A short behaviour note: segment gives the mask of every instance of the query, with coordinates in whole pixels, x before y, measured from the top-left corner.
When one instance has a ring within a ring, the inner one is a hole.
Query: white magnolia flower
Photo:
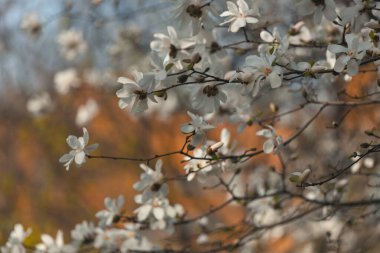
[[[77,126],[83,126],[87,124],[97,115],[99,111],[99,107],[97,103],[94,99],[89,99],[86,103],[86,104],[80,106],[78,109],[76,116],[75,122]]]
[[[124,204],[124,197],[120,194],[117,199],[112,199],[108,197],[107,196],[104,200],[104,205],[107,208],[96,213],[96,218],[100,219],[99,224],[100,227],[106,227],[111,225],[116,221],[114,220],[118,220],[120,215],[121,209]]]
[[[314,13],[314,23],[316,24],[320,24],[322,19],[322,15],[323,15],[327,18],[326,19],[330,21],[334,21],[337,16],[337,14],[335,10],[336,8],[334,0],[302,0],[297,6],[297,11],[299,15],[309,15]]]
[[[281,67],[274,65],[275,60],[276,56],[272,54],[261,54],[260,57],[255,55],[248,56],[245,61],[245,68],[243,72],[248,72],[252,73],[252,80],[247,85],[247,89],[253,93],[253,97],[257,95],[259,91],[264,85],[269,83],[272,88],[277,88],[281,86],[282,82],[282,78],[283,72]]]
[[[228,11],[225,11],[219,16],[224,17],[229,17],[226,21],[221,24],[222,25],[229,23],[231,23],[229,30],[232,32],[237,32],[240,28],[244,27],[249,23],[253,24],[258,22],[260,21],[256,18],[260,16],[258,10],[256,9],[250,9],[247,3],[243,0],[237,0],[237,5],[229,0],[227,4]]]
[[[194,91],[192,95],[192,105],[194,109],[199,110],[200,110],[205,113],[209,113],[216,112],[219,110],[220,106],[221,103],[225,103],[227,100],[227,96],[225,92],[223,90],[223,86],[219,86],[214,84],[208,84],[204,85],[199,85]]]
[[[140,181],[136,182],[133,186],[134,189],[138,191],[143,191],[141,198],[142,203],[144,203],[151,199],[155,197],[166,197],[168,193],[168,185],[163,183],[164,176],[162,172],[162,160],[158,159],[156,163],[155,170],[151,169],[150,167],[145,164],[140,164],[140,167],[145,171],[140,177]]]
[[[81,81],[76,70],[72,68],[67,69],[56,73],[54,76],[55,89],[59,94],[64,95],[68,94],[71,88],[76,88],[80,86]]]
[[[188,162],[184,167],[187,177],[187,181],[192,181],[197,176],[197,180],[201,183],[205,183],[207,181],[207,177],[212,174],[216,174],[220,172],[221,170],[222,169],[216,170],[213,169],[220,168],[219,162],[216,166],[211,165],[209,161],[208,160],[198,159],[193,159],[186,157],[185,156],[185,160],[188,160]],[[205,149],[195,149],[194,152],[194,157],[201,158],[212,158],[207,153]]]
[[[41,236],[41,240],[42,242],[36,245],[36,252],[40,252],[59,253],[72,253],[76,251],[75,247],[72,245],[65,245],[63,237],[63,233],[60,229],[57,233],[55,240],[52,236],[46,234],[42,234]]]
[[[123,253],[127,253],[131,251],[151,251],[153,248],[150,242],[144,237],[139,233],[139,226],[128,224],[127,223],[123,229],[113,228],[104,230],[97,228],[95,241],[94,242],[94,247],[101,250],[101,252],[108,253],[119,251]]]
[[[196,146],[204,142],[206,138],[206,134],[205,132],[209,130],[214,128],[215,127],[211,125],[204,121],[203,117],[194,114],[188,111],[187,114],[191,117],[192,121],[189,123],[181,126],[181,129],[182,133],[186,134],[190,134],[190,133],[194,134],[192,138],[192,146]]]
[[[178,204],[174,206],[170,205],[168,200],[164,198],[153,198],[147,202],[142,205],[133,212],[137,214],[137,219],[139,222],[148,221],[149,223],[150,229],[155,230],[165,230],[169,232],[173,232],[174,230],[173,225],[176,220],[176,217],[183,215],[183,210],[182,206]]]
[[[82,137],[78,137],[71,135],[67,137],[66,141],[67,143],[72,149],[68,154],[64,154],[59,160],[59,162],[63,163],[66,168],[66,170],[69,170],[69,166],[74,161],[78,168],[80,166],[86,161],[86,155],[89,155],[90,152],[94,150],[98,147],[98,144],[93,144],[89,146],[87,146],[89,139],[89,134],[86,128],[83,128],[83,135]]]
[[[25,30],[27,33],[33,36],[38,35],[40,34],[42,26],[39,18],[36,13],[30,13],[23,18],[21,24],[21,29]]]
[[[204,29],[211,30],[215,25],[214,19],[218,15],[219,5],[221,5],[220,1],[193,0],[174,0],[175,4],[172,11],[175,25],[183,34],[187,34],[191,36],[198,35],[198,33]]]
[[[120,98],[119,103],[119,107],[122,109],[129,108],[130,111],[137,114],[146,111],[148,108],[148,99],[156,104],[157,102],[154,96],[151,92],[154,87],[154,75],[148,74],[144,74],[137,71],[133,71],[134,80],[130,79],[126,77],[119,77],[118,80],[119,83],[124,84],[122,88],[116,92],[117,97]]]
[[[275,152],[279,149],[283,142],[281,136],[278,136],[275,131],[275,130],[272,126],[268,126],[267,125],[268,129],[264,129],[260,130],[255,134],[258,136],[262,136],[268,139],[263,143],[263,151],[268,154],[274,152]]]
[[[52,105],[53,103],[49,94],[50,93],[44,92],[41,94],[37,94],[39,95],[34,96],[27,101],[26,107],[29,112],[36,116],[48,111],[52,108]]]
[[[73,60],[77,55],[82,53],[86,50],[87,46],[83,38],[83,37],[82,33],[73,29],[69,29],[71,30],[67,30],[60,33],[57,39],[57,43],[60,45],[60,49],[61,53],[65,58],[67,60]]]
[[[334,67],[334,71],[341,73],[347,66],[347,73],[352,76],[358,73],[360,60],[365,56],[367,50],[371,48],[371,43],[367,41],[360,42],[358,37],[352,34],[348,34],[344,37],[347,43],[347,48],[341,45],[333,44],[328,46],[328,50],[336,54],[340,54],[335,63]]]
[[[26,253],[26,249],[23,245],[23,243],[28,236],[32,233],[32,231],[29,227],[26,231],[21,224],[16,224],[8,239],[8,240],[5,245],[0,248],[2,253]]]
[[[90,242],[92,242],[95,238],[96,233],[96,229],[93,223],[91,222],[84,221],[81,223],[76,225],[74,229],[71,231],[71,235],[72,239],[82,244],[83,243],[84,244]]]
[[[342,20],[341,21],[341,25],[345,25],[350,24],[352,29],[355,33],[360,31],[362,27],[362,25],[368,21],[367,12],[370,8],[375,8],[374,1],[370,1],[354,0],[355,4],[355,5],[345,8],[341,11],[340,16]]]
[[[187,49],[195,44],[194,40],[187,39],[187,40],[183,39],[179,39],[176,30],[171,26],[166,27],[168,31],[168,35],[163,34],[159,33],[154,34],[155,39],[150,44],[151,49],[157,52],[160,58],[162,59],[165,66],[170,63],[173,63],[177,69],[183,69],[182,65],[181,60],[185,58],[189,58],[190,54],[185,50]]]
[[[264,30],[260,32],[260,38],[265,42],[267,43],[263,44],[260,44],[259,47],[258,51],[261,52],[275,52],[279,55],[285,54],[288,49],[289,45],[289,41],[286,36],[282,36],[279,32],[276,26],[271,33],[267,31]]]

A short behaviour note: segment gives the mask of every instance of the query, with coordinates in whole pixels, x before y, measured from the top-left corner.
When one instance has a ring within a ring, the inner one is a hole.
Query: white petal
[[[350,59],[350,57],[346,55],[342,55],[336,60],[334,68],[334,71],[339,72],[339,73],[343,71],[347,63]]]
[[[259,22],[260,21],[256,18],[252,17],[246,17],[245,19],[247,23],[249,23],[254,24]]]
[[[348,62],[347,67],[347,73],[352,76],[356,75],[357,74],[359,70],[359,66],[356,60],[352,59]]]
[[[122,84],[133,83],[133,84],[136,82],[126,77],[119,77],[117,81],[117,82]]]
[[[245,27],[246,26],[246,22],[244,18],[239,18],[237,19],[232,23],[231,28],[231,32],[237,32],[241,27]]]
[[[281,86],[282,80],[281,78],[277,73],[273,72],[269,75],[269,78],[270,84],[272,88],[277,88]]]
[[[71,160],[72,158],[73,160],[73,155],[69,154],[64,154],[64,155],[60,157],[59,162],[61,163],[65,163]]]
[[[267,138],[271,138],[273,135],[272,131],[271,131],[267,129],[261,129],[263,130],[259,130],[256,134],[258,136],[262,136]]]
[[[87,144],[89,140],[89,134],[86,128],[83,128],[83,135],[84,145],[88,145]]]
[[[84,152],[83,151],[78,153],[75,155],[75,163],[78,165],[80,165],[84,163],[85,162],[85,158],[86,156]]]
[[[274,41],[274,37],[267,31],[264,31],[264,30],[260,32],[260,37],[263,41],[268,42],[272,42]]]
[[[162,220],[164,218],[165,214],[164,210],[162,210],[164,209],[160,207],[157,207],[153,208],[153,213],[154,217],[158,220]]]
[[[264,153],[268,154],[273,152],[274,148],[275,148],[274,141],[271,139],[268,140],[264,143],[263,148]]]
[[[230,1],[227,2],[227,7],[230,12],[236,15],[237,14],[239,13],[238,7],[232,2]]]
[[[194,126],[187,124],[186,125],[182,125],[180,129],[182,133],[187,134],[191,133],[195,130]]]
[[[335,53],[335,54],[339,53],[343,53],[347,52],[348,49],[347,48],[340,45],[334,44],[330,45],[329,45],[327,49],[331,52]]]
[[[145,205],[141,206],[138,210],[137,208],[138,212],[138,221],[144,221],[149,215],[152,209],[152,206],[150,205]]]
[[[67,143],[70,147],[70,148],[74,149],[78,148],[78,138],[75,136],[71,135],[67,137],[66,141]]]

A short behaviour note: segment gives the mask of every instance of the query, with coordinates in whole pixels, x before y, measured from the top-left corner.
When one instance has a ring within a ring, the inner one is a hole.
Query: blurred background
[[[89,130],[91,143],[99,143],[101,147],[93,154],[135,157],[146,157],[156,154],[177,150],[183,145],[184,137],[179,130],[180,125],[189,121],[187,114],[175,114],[180,105],[177,101],[168,102],[167,108],[150,110],[145,117],[136,118],[119,109],[115,93],[120,87],[116,81],[119,76],[128,76],[134,68],[143,71],[149,69],[149,44],[153,37],[153,30],[166,29],[170,7],[168,1],[144,1],[134,0],[122,1],[112,0],[108,1],[96,0],[67,1],[63,0],[48,1],[0,0],[0,143],[0,244],[4,243],[16,222],[32,228],[33,233],[26,243],[33,244],[39,242],[41,233],[55,234],[58,229],[63,229],[67,241],[71,229],[83,220],[96,221],[95,213],[104,207],[103,201],[106,196],[117,197],[120,193],[126,197],[126,214],[131,214],[136,207],[133,198],[136,193],[131,186],[138,180],[141,170],[136,162],[104,160],[90,160],[81,168],[71,167],[68,173],[57,160],[70,150],[65,141],[68,135],[82,136],[82,126]],[[215,205],[225,200],[226,195],[214,196],[193,187],[171,182],[170,199],[184,205],[192,216],[208,210],[204,203]],[[169,177],[183,174],[182,156],[164,159],[165,172]],[[220,129],[213,134],[218,140]],[[174,113],[174,117],[168,118],[168,113]],[[191,201],[193,196],[197,196],[197,201]]]
[[[131,215],[136,206],[133,199],[136,193],[131,186],[138,180],[141,170],[136,162],[90,159],[80,169],[72,165],[68,173],[57,160],[70,150],[65,141],[68,135],[82,136],[82,126],[89,130],[91,143],[101,144],[94,155],[145,157],[180,149],[185,139],[179,130],[181,124],[188,122],[188,117],[181,108],[181,102],[173,97],[162,106],[150,109],[144,117],[136,118],[119,109],[115,93],[120,87],[116,81],[119,76],[129,76],[132,69],[149,70],[149,44],[153,37],[153,32],[166,30],[171,3],[167,1],[115,0],[58,0],[50,1],[0,0],[0,194],[0,245],[4,243],[15,223],[20,223],[34,230],[27,243],[38,243],[41,233],[55,234],[58,229],[63,229],[67,241],[71,229],[83,220],[96,221],[94,213],[103,208],[103,201],[106,196],[115,197],[122,193],[126,199],[126,213]],[[355,150],[360,142],[355,137],[363,139],[362,132],[378,123],[379,114],[375,107],[367,107],[365,114],[347,113],[340,109],[332,109],[307,131],[307,137],[302,136],[290,146],[289,157],[296,148],[300,149],[293,158],[300,157],[290,170],[302,169],[316,159],[326,168],[341,158],[347,158],[347,151]],[[184,205],[190,216],[198,215],[208,210],[209,206],[220,204],[227,198],[225,192],[218,193],[202,190],[202,186],[174,181],[170,183],[170,201]],[[376,73],[359,74],[347,83],[340,79],[332,89],[337,92],[344,84],[350,96],[360,96],[366,93],[369,87],[374,88]],[[210,139],[219,140],[221,127],[227,127],[242,146],[261,148],[263,138],[256,137],[257,125],[238,135],[235,126],[222,125],[210,134]],[[279,133],[286,139],[313,114],[314,110],[305,110],[295,115],[291,115],[281,123]],[[182,156],[164,158],[164,169],[167,176],[184,175]],[[291,252],[293,245],[291,237],[284,237],[265,246],[268,252]],[[232,206],[216,214],[217,218],[231,224],[238,221],[241,210],[238,206]],[[280,163],[275,156],[265,156],[255,160],[252,164],[279,171]],[[262,115],[273,115],[277,112],[270,98],[258,102]],[[325,130],[335,121],[342,119],[346,124],[337,130]],[[190,230],[180,230],[179,236],[185,239]],[[327,161],[317,159],[323,155]],[[281,89],[285,95],[293,97]]]

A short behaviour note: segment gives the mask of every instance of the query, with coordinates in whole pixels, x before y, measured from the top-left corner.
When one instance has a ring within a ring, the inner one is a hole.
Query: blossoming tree
[[[100,158],[115,163],[124,160],[134,161],[141,169],[141,178],[132,186],[138,193],[134,199],[124,199],[123,195],[105,198],[105,208],[96,213],[96,220],[83,221],[72,228],[70,241],[64,242],[61,230],[54,236],[43,234],[38,245],[27,245],[24,241],[33,231],[18,223],[1,249],[2,253],[23,253],[29,251],[40,253],[70,253],[94,250],[104,252],[262,252],[260,245],[285,236],[292,237],[293,247],[286,252],[352,252],[360,247],[362,252],[375,252],[380,247],[378,243],[380,214],[379,169],[375,162],[380,148],[379,115],[377,107],[380,102],[378,79],[380,72],[379,32],[380,28],[380,2],[373,0],[293,0],[277,1],[247,0],[166,0],[166,6],[171,12],[169,25],[151,36],[149,70],[131,70],[128,75],[115,79],[120,85],[116,93],[120,108],[137,117],[146,117],[153,107],[165,111],[165,103],[176,97],[178,109],[190,118],[176,129],[183,134],[183,144],[176,149],[149,157],[96,153],[97,144],[91,144],[88,130],[83,127],[83,136],[68,135],[67,142],[69,150],[59,160],[68,171]],[[195,217],[179,203],[171,202],[169,180],[201,188],[205,191],[222,191],[226,196],[225,201],[213,207],[204,202],[204,213]],[[61,34],[56,41],[62,46],[60,52],[66,60],[73,60],[87,49],[86,42],[78,31],[71,29]],[[78,85],[75,70],[67,70],[55,78],[57,93],[65,94]],[[219,126],[229,123],[240,133],[253,131],[263,141],[246,146],[238,144],[230,130]],[[182,175],[173,177],[166,174],[162,157],[181,156],[183,161]],[[241,218],[239,224],[228,224],[214,215],[231,205],[239,207]],[[39,33],[41,29],[37,15],[33,14],[25,18],[21,27],[29,33]],[[373,77],[362,94],[350,94],[349,86],[364,75]],[[182,229],[193,230],[186,242],[176,243],[169,239]],[[124,204],[133,201],[139,205],[131,214],[124,211]],[[268,156],[279,161],[280,166],[272,168],[265,163]],[[220,131],[220,139],[216,140],[207,137],[210,131]],[[354,126],[347,127],[349,115],[355,115]],[[93,112],[98,108],[90,102]],[[252,163],[262,158],[260,165]]]

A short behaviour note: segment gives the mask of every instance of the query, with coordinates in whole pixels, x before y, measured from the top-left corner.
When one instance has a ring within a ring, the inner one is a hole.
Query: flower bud
[[[208,152],[206,153],[210,155],[212,154],[219,150],[224,144],[223,142],[218,142],[208,147],[206,152]]]
[[[307,180],[311,173],[311,169],[307,168],[309,169],[305,169],[302,173],[299,178],[299,184],[302,184]]]

